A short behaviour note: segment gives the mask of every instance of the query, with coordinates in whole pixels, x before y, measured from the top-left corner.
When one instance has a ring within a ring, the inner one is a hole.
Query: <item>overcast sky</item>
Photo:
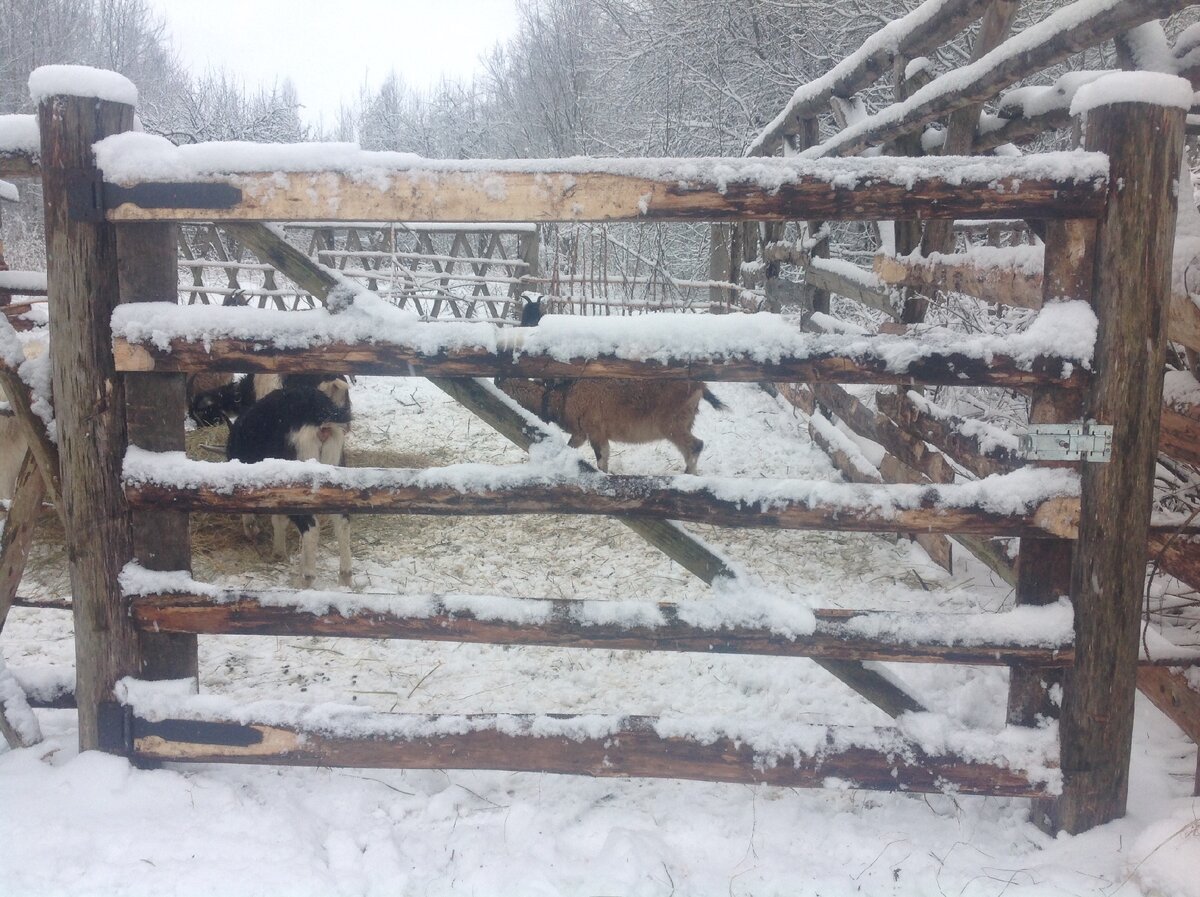
[[[411,86],[425,88],[444,76],[463,77],[477,71],[479,56],[510,37],[516,29],[516,0],[151,0],[151,4],[164,17],[184,64],[197,73],[209,67],[224,68],[242,78],[248,86],[269,85],[290,76],[297,88],[306,119],[315,123],[322,114],[327,125],[333,124],[340,99],[353,100],[364,81],[376,87],[393,67]]]

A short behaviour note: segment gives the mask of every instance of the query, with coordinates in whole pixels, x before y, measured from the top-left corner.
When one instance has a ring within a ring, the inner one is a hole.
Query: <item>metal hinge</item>
[[[236,206],[243,198],[242,190],[232,185],[221,183],[188,183],[158,182],[139,184],[127,187],[105,182],[97,169],[71,169],[66,172],[66,188],[68,216],[73,221],[95,223],[105,221],[105,211],[127,203],[144,209],[175,208],[204,210],[227,209]]]
[[[1078,460],[1094,462],[1109,462],[1112,457],[1112,447],[1113,429],[1111,425],[1088,424],[1044,424],[1031,427],[1028,432],[1020,436],[1019,450],[1024,459],[1049,461]]]

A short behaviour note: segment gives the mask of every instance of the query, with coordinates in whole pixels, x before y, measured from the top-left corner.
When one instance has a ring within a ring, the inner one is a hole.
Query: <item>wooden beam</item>
[[[1,151],[0,156],[0,179],[22,178],[29,177],[39,177],[41,172],[38,156],[30,153],[18,151]]]
[[[80,750],[94,749],[99,744],[98,715],[100,702],[110,700],[116,681],[141,672],[137,635],[125,613],[118,582],[119,573],[132,555],[131,532],[119,476],[126,449],[123,381],[113,369],[110,320],[119,297],[115,229],[105,222],[81,221],[71,215],[72,197],[80,180],[100,178],[91,147],[100,139],[134,127],[133,107],[92,97],[55,96],[43,99],[38,110],[43,181],[53,392],[60,452],[74,610]]]
[[[430,485],[429,472],[424,472],[419,486],[394,475],[386,486],[389,471],[379,470],[379,485],[368,488],[321,483],[319,477],[302,477],[293,484],[230,488],[221,484],[209,485],[189,477],[189,488],[135,481],[126,486],[126,499],[134,509],[170,508],[192,512],[259,513],[265,510],[283,514],[394,513],[433,515],[494,515],[536,513],[618,515],[700,522],[725,526],[844,531],[970,533],[994,535],[1056,535],[1072,538],[1078,524],[1078,499],[1052,497],[1027,513],[1010,515],[976,507],[937,507],[937,486],[925,489],[918,508],[902,507],[910,498],[889,500],[890,487],[878,487],[867,501],[853,501],[854,489],[847,486],[847,503],[835,504],[813,494],[791,499],[773,494],[761,504],[751,499],[721,499],[707,492],[678,487],[672,477],[617,475],[547,484],[535,481],[503,487],[483,485],[466,492],[451,485]],[[216,477],[224,465],[210,464]]]
[[[773,155],[779,152],[785,139],[801,133],[805,121],[824,111],[832,99],[850,97],[891,71],[895,58],[914,59],[948,41],[982,15],[992,0],[938,0],[934,3],[925,3],[899,20],[890,22],[864,42],[863,49],[842,60],[825,75],[797,89],[794,96],[781,113],[758,135],[748,151],[748,155],[757,156]],[[895,33],[900,39],[891,38],[887,32]]]
[[[226,185],[240,191],[241,199],[219,207],[195,206],[155,206],[148,197],[141,206],[127,199],[106,212],[111,222],[212,220],[217,221],[286,221],[314,215],[345,220],[368,217],[449,221],[731,221],[750,219],[763,221],[957,218],[1055,218],[1101,214],[1107,190],[1090,178],[1066,181],[1036,177],[1014,163],[1013,173],[976,180],[948,180],[932,175],[901,183],[889,183],[876,162],[864,160],[862,177],[797,174],[804,169],[786,160],[776,160],[784,183],[759,186],[733,176],[722,182],[670,171],[657,179],[612,172],[556,170],[548,159],[544,170],[537,173],[503,170],[447,171],[439,168],[386,171],[391,186],[383,190],[373,181],[332,172],[259,172],[213,177],[200,186]],[[121,188],[136,195],[191,190],[195,186],[147,182]],[[731,166],[765,164],[765,160],[721,160]],[[597,170],[609,163],[595,160]],[[745,177],[758,177],[752,167]]]
[[[869,354],[858,340],[852,353],[815,345],[809,353],[760,362],[749,352],[734,351],[719,360],[686,358],[675,361],[644,361],[607,355],[561,361],[547,353],[518,349],[494,351],[472,347],[427,354],[412,346],[382,343],[332,343],[280,350],[254,340],[222,338],[198,343],[174,338],[167,347],[114,339],[113,351],[118,371],[191,372],[195,371],[280,372],[323,371],[367,375],[446,377],[482,377],[684,379],[731,382],[761,381],[955,385],[991,385],[1023,388],[1046,385],[1079,390],[1089,376],[1079,367],[1051,357],[1036,360],[1031,367],[998,353],[986,361],[951,351],[937,353],[921,345],[920,338],[880,336],[880,349],[900,349],[907,338],[918,356],[902,371],[891,370],[888,358]],[[1063,377],[1064,365],[1071,373]]]
[[[885,283],[914,289],[930,294],[938,290],[965,294],[993,304],[1035,309],[1042,308],[1042,272],[1031,273],[1014,268],[994,267],[981,267],[965,259],[959,262],[905,258],[877,255],[874,262],[875,273]]]
[[[970,432],[967,419],[951,414],[935,415],[920,407],[909,393],[881,393],[876,396],[876,404],[880,411],[911,434],[934,444],[944,453],[975,475],[981,477],[1010,472],[1025,464],[1016,451],[999,447],[983,450],[980,438]]]
[[[1020,5],[1020,0],[992,0],[985,12],[972,47],[971,61],[976,62],[999,46],[1008,35]],[[972,152],[983,104],[979,103],[958,108],[949,115],[946,125],[945,138],[939,152],[943,156],[968,155]],[[942,220],[928,222],[924,230],[920,249],[923,256],[952,252],[955,245],[953,222]]]
[[[35,526],[45,492],[45,483],[38,470],[34,454],[27,450],[15,480],[12,502],[0,533],[0,630],[2,630],[9,610],[13,604],[24,572],[32,544]]]
[[[1141,24],[1176,13],[1191,5],[1189,0],[1120,0],[1091,15],[1080,15],[1080,10],[1087,5],[1086,0],[1079,0],[1075,4],[1056,11],[1046,21],[1057,16],[1060,28],[1043,27],[1032,38],[1025,33],[1014,36],[978,61],[946,73],[918,93],[910,102],[885,108],[856,126],[847,129],[810,151],[810,157],[849,156],[913,131],[964,108],[986,101],[1007,87],[1031,75]],[[1090,211],[1070,217],[1091,217]],[[967,213],[957,217],[979,217]]]
[[[184,417],[187,404],[185,374],[140,373],[125,375],[125,418],[129,443],[149,451],[185,451]],[[119,289],[121,302],[138,302],[162,295],[177,287],[178,239],[175,226],[169,224],[143,223],[116,226]],[[191,549],[188,514],[170,509],[136,511],[131,520],[134,558],[146,570],[191,570]],[[180,679],[197,677],[198,648],[195,636],[142,632],[139,637],[143,679]]]
[[[1137,684],[1140,691],[1194,742],[1200,743],[1200,692],[1191,687],[1186,676],[1165,666],[1140,666],[1137,675]]]
[[[1007,118],[1002,125],[977,132],[973,145],[973,153],[984,154],[1004,145],[1029,143],[1049,131],[1066,129],[1072,127],[1074,121],[1067,108],[1057,109],[1031,116],[1020,115]]]
[[[1075,608],[1077,663],[1066,675],[1060,727],[1064,789],[1050,811],[1036,820],[1039,824],[1075,834],[1125,814],[1140,624],[1166,346],[1166,312],[1176,220],[1175,186],[1183,147],[1183,111],[1146,102],[1103,105],[1087,112],[1087,148],[1108,152],[1113,180],[1124,188],[1114,192],[1101,225],[1096,253],[1094,295],[1100,325],[1085,418],[1114,426],[1113,444],[1120,453],[1120,464],[1083,464],[1082,516],[1073,570],[1071,596]]]
[[[1193,465],[1200,465],[1200,407],[1191,406],[1188,413],[1183,413],[1164,405],[1161,414],[1159,441],[1159,450],[1169,456]]]
[[[47,497],[55,506],[61,518],[65,518],[65,511],[62,504],[62,490],[60,472],[60,459],[57,445],[50,441],[44,421],[33,411],[33,400],[31,390],[14,371],[7,368],[0,361],[0,391],[6,399],[21,425],[21,431],[38,464],[38,470],[45,484]]]
[[[770,763],[743,739],[720,737],[701,741],[656,733],[657,719],[627,716],[614,721],[612,731],[599,738],[511,733],[529,730],[537,718],[495,715],[453,718],[458,734],[436,734],[439,717],[391,715],[381,718],[391,729],[416,731],[413,736],[381,734],[374,737],[333,737],[316,730],[266,723],[238,723],[216,719],[167,719],[153,722],[133,715],[124,724],[118,707],[113,732],[128,731],[133,756],[144,761],[230,762],[373,768],[491,769],[614,777],[643,777],[767,784],[796,787],[824,787],[833,782],[878,790],[942,793],[949,786],[957,793],[1028,797],[1044,795],[1046,789],[1015,769],[971,762],[954,755],[933,756],[889,730],[867,730],[868,737],[877,732],[887,737],[887,748],[845,747],[851,730],[829,729],[816,753],[773,755]],[[573,718],[556,715],[552,720],[566,728]]]
[[[732,626],[712,628],[689,624],[680,618],[677,606],[669,603],[653,605],[664,620],[661,625],[625,625],[588,619],[588,606],[603,603],[574,600],[517,599],[527,610],[544,609],[545,620],[516,622],[477,617],[456,598],[453,608],[435,598],[420,614],[408,615],[372,609],[349,613],[312,613],[287,602],[287,593],[226,593],[217,600],[205,595],[171,594],[130,597],[130,607],[135,623],[142,631],[199,634],[318,636],[423,640],[599,649],[712,653],[880,661],[949,663],[1054,668],[1071,665],[1074,656],[1069,645],[1053,648],[1003,641],[966,645],[924,641],[891,642],[858,633],[891,627],[924,626],[929,631],[957,616],[938,614],[902,614],[834,609],[814,609],[818,624],[812,635],[784,635],[767,629]],[[406,596],[377,596],[403,603]]]

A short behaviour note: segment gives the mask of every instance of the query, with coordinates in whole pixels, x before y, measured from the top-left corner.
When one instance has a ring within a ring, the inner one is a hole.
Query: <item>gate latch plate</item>
[[[1023,457],[1028,460],[1062,461],[1079,460],[1094,462],[1111,462],[1113,430],[1112,425],[1086,424],[1043,424],[1030,427],[1026,433],[1020,436],[1020,451]]]

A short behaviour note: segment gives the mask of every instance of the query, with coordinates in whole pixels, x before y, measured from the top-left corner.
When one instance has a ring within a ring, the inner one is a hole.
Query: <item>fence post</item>
[[[155,223],[124,223],[116,226],[120,302],[171,301],[177,297],[177,237],[175,225]],[[139,373],[125,375],[125,416],[129,443],[150,451],[184,451],[184,413],[186,401],[186,374]],[[191,562],[189,516],[185,511],[136,511],[132,516],[133,555],[141,566],[150,570],[190,570]],[[151,679],[185,678],[197,676],[197,639],[193,634],[139,633],[143,677]]]
[[[1076,662],[1066,675],[1060,729],[1064,791],[1038,823],[1075,834],[1125,814],[1137,671],[1139,619],[1146,571],[1146,553],[1165,359],[1165,327],[1177,204],[1174,190],[1182,152],[1184,109],[1142,101],[1097,105],[1087,110],[1087,148],[1109,154],[1111,197],[1098,231],[1093,302],[1100,322],[1085,413],[1088,420],[1114,426],[1112,463],[1085,463],[1082,475],[1082,514],[1071,580],[1071,595],[1075,612]],[[1102,102],[1106,94],[1099,87],[1091,93]],[[1123,76],[1110,76],[1103,83],[1113,85]]]
[[[80,749],[99,748],[98,706],[111,698],[114,683],[123,676],[140,673],[138,638],[122,604],[118,575],[131,556],[130,519],[121,484],[121,469],[126,447],[123,382],[114,370],[109,319],[118,299],[116,232],[96,207],[98,176],[91,147],[98,139],[133,128],[133,105],[90,96],[56,95],[42,98],[38,109],[43,184],[52,378],[74,613]]]

